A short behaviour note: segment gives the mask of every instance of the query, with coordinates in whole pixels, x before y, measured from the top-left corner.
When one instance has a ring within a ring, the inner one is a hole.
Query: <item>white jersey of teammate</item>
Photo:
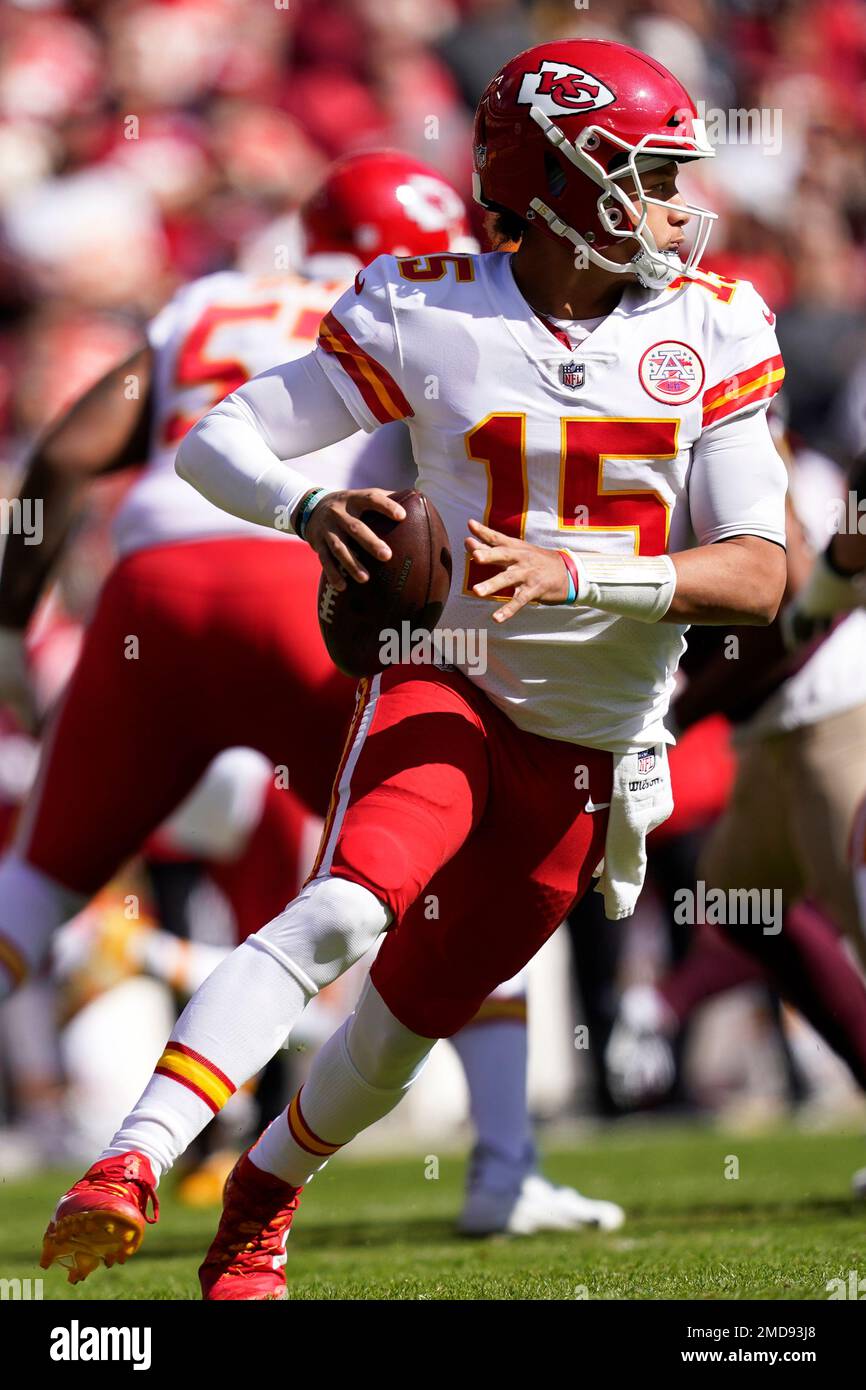
[[[587,609],[530,605],[501,627],[489,621],[494,601],[473,596],[470,585],[486,575],[465,562],[464,541],[470,516],[537,545],[620,555],[654,555],[749,533],[784,545],[785,470],[769,436],[764,409],[784,376],[771,314],[750,284],[707,275],[654,292],[630,283],[615,310],[570,351],[530,307],[516,286],[508,253],[404,259],[383,256],[366,268],[323,321],[315,356],[358,424],[369,432],[388,420],[407,419],[421,488],[441,512],[456,566],[442,628],[487,630],[487,670],[464,668],[491,700],[527,731],[625,754],[670,739],[663,725],[686,628],[668,623],[643,623]]]
[[[271,365],[305,355],[313,346],[321,319],[344,283],[318,281],[291,274],[264,277],[224,271],[198,280],[182,288],[148,326],[148,340],[155,353],[150,456],[117,513],[112,531],[120,556],[160,544],[238,535],[265,539],[296,538],[235,517],[212,504],[175,474],[175,450],[191,426],[224,395]],[[311,465],[334,488],[384,486],[394,490],[413,486],[415,478],[404,427],[396,426],[381,432],[372,441],[359,434],[336,443]]]

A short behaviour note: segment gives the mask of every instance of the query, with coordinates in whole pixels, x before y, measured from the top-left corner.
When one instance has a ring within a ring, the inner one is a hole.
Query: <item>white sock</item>
[[[102,1156],[137,1150],[149,1156],[157,1176],[168,1169],[241,1084],[257,1073],[285,1042],[312,994],[344,972],[372,943],[391,920],[387,909],[366,889],[342,879],[324,878],[315,880],[282,914],[236,949],[212,972],[184,1009],[149,1084]]]
[[[394,1017],[368,978],[354,1013],[323,1046],[314,1061],[309,1078],[286,1110],[271,1123],[249,1154],[252,1161],[263,1170],[299,1187],[323,1167],[331,1155],[362,1131],[394,1109],[417,1078],[436,1041],[410,1032]]]
[[[53,934],[68,920],[77,914],[87,901],[86,896],[75,893],[49,878],[12,852],[0,859],[0,1001],[8,997],[24,978],[36,972],[44,962]]]
[[[531,1170],[535,1160],[535,1149],[527,1101],[527,1025],[518,1019],[472,1022],[450,1039],[463,1065],[470,1096],[470,1114],[485,1167],[484,1182],[491,1187],[512,1185],[516,1168]]]

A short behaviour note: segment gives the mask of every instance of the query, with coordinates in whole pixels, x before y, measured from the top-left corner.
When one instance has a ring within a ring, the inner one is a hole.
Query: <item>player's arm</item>
[[[47,430],[32,452],[18,495],[22,501],[41,508],[42,532],[40,544],[27,543],[31,538],[12,533],[8,537],[0,570],[0,626],[24,630],[32,615],[45,582],[79,514],[90,479],[141,462],[147,451],[151,365],[151,349],[145,345],[100,379]],[[132,378],[136,383],[135,393],[128,390]]]
[[[314,353],[259,374],[218,404],[187,434],[176,456],[176,471],[215,505],[247,521],[301,535],[317,552],[330,582],[340,589],[346,586],[340,566],[361,582],[368,576],[350,547],[355,544],[381,560],[390,558],[390,549],[359,519],[362,512],[374,509],[401,521],[406,513],[383,489],[335,491],[322,484],[315,474],[315,459],[305,459],[305,472],[291,467],[291,460],[315,453],[357,432],[359,426]]]
[[[807,580],[783,613],[783,626],[787,643],[793,648],[808,642],[829,627],[837,615],[866,603],[866,534],[858,530],[834,534],[824,552],[818,556]],[[854,463],[848,485],[856,503],[856,514],[859,518],[862,509],[866,509],[866,453]]]
[[[473,586],[479,597],[490,597],[505,586],[515,586],[514,596],[493,614],[495,621],[504,622],[529,602],[572,603],[645,622],[768,624],[775,616],[785,588],[785,469],[772,441],[763,411],[757,411],[703,434],[695,446],[689,491],[693,527],[700,543],[696,548],[671,555],[625,557],[536,548],[496,533],[473,519],[466,545],[474,559],[497,570],[491,578]]]
[[[22,507],[41,518],[37,544],[32,536],[11,532],[7,537],[0,569],[0,702],[13,706],[25,724],[33,724],[34,714],[24,651],[24,634],[50,574],[81,511],[90,479],[141,462],[147,453],[152,350],[144,344],[119,365],[107,373],[48,429],[31,454],[19,492]],[[135,381],[135,391],[130,392],[130,381]]]
[[[401,374],[401,360],[390,303],[389,278],[391,258],[382,256],[372,263],[323,319],[315,352],[256,376],[214,408],[185,439],[176,458],[176,471],[219,507],[249,521],[298,534],[316,550],[330,584],[342,591],[346,573],[361,583],[369,577],[356,553],[359,549],[385,561],[391,550],[359,518],[370,509],[401,521],[406,513],[382,488],[336,491],[325,486],[315,458],[304,458],[363,429],[370,433],[381,425],[413,413],[393,373]],[[301,459],[304,466],[292,467],[290,462]]]

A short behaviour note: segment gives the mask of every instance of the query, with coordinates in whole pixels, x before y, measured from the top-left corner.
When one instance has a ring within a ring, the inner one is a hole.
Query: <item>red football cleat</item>
[[[199,1272],[203,1298],[208,1301],[282,1300],[288,1297],[284,1274],[286,1260],[285,1245],[302,1190],[261,1170],[244,1153],[228,1177],[224,1194],[224,1207],[218,1230]]]
[[[102,1262],[108,1267],[126,1261],[141,1246],[145,1225],[157,1222],[159,1207],[155,1192],[156,1181],[148,1159],[136,1150],[125,1154],[98,1161],[60,1200],[44,1237],[40,1266],[46,1270],[54,1261],[68,1268],[68,1282],[75,1284],[82,1281]],[[149,1202],[153,1208],[153,1216],[146,1214]]]

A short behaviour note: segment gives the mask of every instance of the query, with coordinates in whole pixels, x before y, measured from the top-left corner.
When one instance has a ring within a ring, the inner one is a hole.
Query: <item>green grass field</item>
[[[298,1299],[738,1299],[827,1299],[826,1281],[866,1267],[866,1205],[850,1198],[850,1174],[866,1160],[862,1137],[850,1134],[803,1134],[786,1128],[749,1139],[706,1129],[635,1126],[602,1133],[577,1147],[548,1152],[544,1166],[551,1177],[624,1204],[629,1222],[616,1235],[550,1234],[516,1240],[466,1241],[455,1234],[451,1223],[461,1200],[464,1159],[442,1156],[438,1180],[425,1179],[424,1158],[334,1162],[310,1186],[289,1242],[288,1278],[290,1297]],[[164,1192],[160,1224],[148,1231],[142,1252],[124,1269],[97,1272],[76,1292],[57,1268],[44,1275],[45,1298],[194,1300],[198,1295],[195,1271],[216,1224],[216,1213],[187,1211]],[[0,1277],[36,1277],[41,1232],[67,1175],[3,1183],[0,1189]],[[739,1159],[739,1179],[723,1176],[729,1154]]]

